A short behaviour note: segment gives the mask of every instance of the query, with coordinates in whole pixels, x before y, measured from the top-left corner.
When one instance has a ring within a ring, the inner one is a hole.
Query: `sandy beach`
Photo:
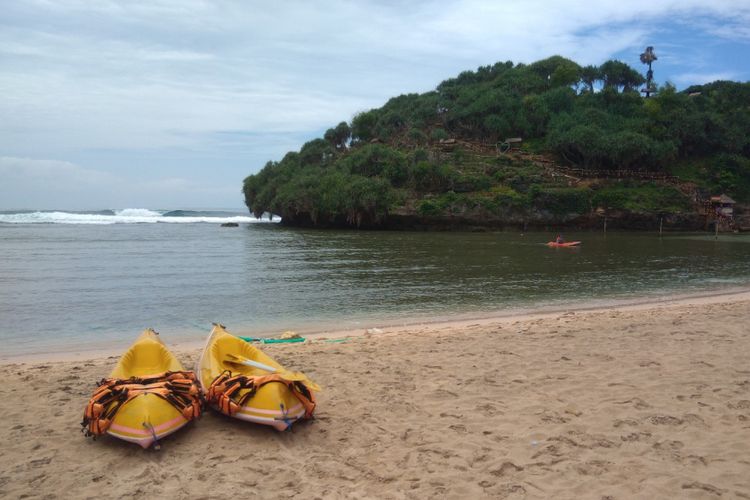
[[[161,451],[147,450],[106,436],[96,441],[82,437],[79,426],[83,409],[97,381],[109,373],[118,356],[101,356],[84,360],[6,362],[0,366],[3,375],[0,436],[4,445],[0,460],[0,496],[6,498],[212,498],[236,496],[252,498],[750,498],[750,296],[748,292],[665,303],[589,310],[566,310],[533,315],[389,328],[373,334],[313,337],[303,344],[264,346],[264,350],[291,369],[304,371],[322,386],[316,418],[283,433],[206,412],[202,419],[162,441]],[[192,367],[200,351],[185,346],[173,349],[186,367]]]

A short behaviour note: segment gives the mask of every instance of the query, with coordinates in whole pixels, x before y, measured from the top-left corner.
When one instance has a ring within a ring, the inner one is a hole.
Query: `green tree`
[[[585,86],[587,91],[594,94],[596,81],[597,82],[602,80],[602,73],[598,66],[588,65],[589,66],[582,67],[580,73],[581,81]]]
[[[639,85],[646,82],[642,75],[623,62],[615,60],[609,60],[600,66],[600,70],[603,78],[605,88],[613,88],[627,92],[633,90]]]
[[[315,139],[304,144],[299,154],[299,160],[301,165],[315,165],[324,166],[330,164],[334,158],[335,152],[328,141],[321,139]]]
[[[351,130],[349,126],[346,122],[341,122],[334,128],[329,128],[324,135],[324,139],[327,141],[338,150],[342,150],[346,149],[349,140],[351,136]]]
[[[375,128],[378,121],[378,114],[376,110],[372,110],[365,112],[361,112],[355,115],[351,124],[351,136],[354,141],[361,142],[366,142],[376,137],[376,133]]]
[[[750,200],[750,83],[719,81],[691,87],[681,92],[666,83],[654,98],[644,100],[636,90],[644,78],[620,61],[606,61],[600,67],[579,65],[558,55],[528,65],[505,62],[481,67],[440,83],[435,91],[399,95],[387,101],[382,107],[356,114],[350,124],[343,122],[279,160],[269,162],[257,173],[242,182],[246,205],[256,216],[268,211],[281,215],[289,223],[325,225],[377,225],[395,206],[403,213],[461,214],[471,217],[532,215],[529,210],[564,218],[573,213],[584,213],[597,200],[632,211],[682,210],[686,198],[678,191],[624,180],[617,188],[596,182],[590,190],[569,187],[566,180],[517,155],[490,155],[496,140],[520,135],[529,150],[555,156],[554,161],[588,169],[665,170],[712,192],[723,191],[739,201]],[[449,154],[438,141],[451,137],[462,144]]]
[[[542,80],[547,82],[547,87],[552,88],[562,86],[571,86],[575,84],[579,81],[581,68],[578,64],[568,59],[558,56],[552,56],[552,57],[539,61],[529,65],[529,70],[537,74]]]

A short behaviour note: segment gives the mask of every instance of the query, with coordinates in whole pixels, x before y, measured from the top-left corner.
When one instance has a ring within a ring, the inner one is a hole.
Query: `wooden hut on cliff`
[[[706,204],[707,211],[719,217],[733,217],[735,201],[725,194],[710,196]]]
[[[734,212],[735,201],[725,194],[711,196],[704,202],[704,206],[706,218],[706,228],[712,223],[716,225],[717,231],[724,230],[731,230],[735,229]]]

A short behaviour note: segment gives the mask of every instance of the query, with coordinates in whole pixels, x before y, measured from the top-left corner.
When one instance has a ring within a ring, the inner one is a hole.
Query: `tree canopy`
[[[381,107],[356,113],[350,123],[342,122],[278,161],[269,161],[261,171],[244,179],[246,205],[255,213],[273,212],[292,222],[319,224],[377,225],[394,210],[410,210],[425,214],[465,210],[499,212],[563,207],[592,210],[597,201],[594,187],[577,193],[540,177],[538,169],[494,155],[480,157],[466,149],[466,144],[492,151],[496,143],[518,136],[536,152],[546,154],[562,165],[596,171],[625,170],[676,173],[708,189],[723,189],[738,200],[750,201],[750,84],[722,81],[691,87],[680,93],[671,84],[661,86],[655,96],[645,100],[638,91],[646,78],[622,61],[609,60],[598,66],[582,66],[559,55],[526,65],[503,62],[464,72],[439,84],[433,92],[395,96]],[[465,144],[451,150],[446,144]]]

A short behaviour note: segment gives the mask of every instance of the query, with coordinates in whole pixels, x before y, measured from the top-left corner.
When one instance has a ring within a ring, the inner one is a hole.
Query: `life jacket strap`
[[[82,431],[87,436],[98,436],[105,433],[109,428],[115,416],[121,407],[130,401],[144,394],[152,394],[166,401],[178,410],[183,417],[188,421],[198,418],[201,414],[204,403],[203,398],[194,373],[190,371],[169,371],[161,373],[142,377],[133,377],[126,379],[107,378],[100,381],[85,409],[82,424]]]
[[[285,379],[280,374],[273,374],[258,376],[234,375],[227,369],[214,379],[209,388],[206,399],[208,403],[216,406],[220,412],[232,416],[254,396],[260,388],[269,383],[275,382],[284,384],[301,403],[305,409],[304,418],[311,418],[316,406],[315,398],[313,392],[300,381],[293,381]],[[247,391],[239,397],[239,394],[243,389]]]

